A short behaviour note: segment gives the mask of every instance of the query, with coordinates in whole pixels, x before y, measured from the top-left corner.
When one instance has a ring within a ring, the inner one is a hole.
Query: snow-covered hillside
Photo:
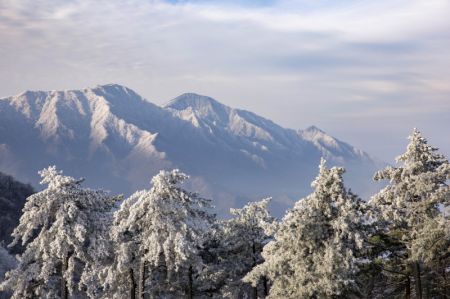
[[[53,163],[68,174],[86,178],[86,184],[93,187],[103,187],[115,192],[129,194],[136,189],[149,187],[149,179],[161,169],[179,168],[193,176],[191,187],[212,198],[220,213],[232,206],[241,206],[245,201],[265,196],[274,196],[274,211],[282,211],[297,199],[310,191],[310,183],[316,173],[320,158],[325,157],[332,164],[347,166],[347,184],[364,196],[375,190],[370,178],[379,166],[368,154],[336,139],[315,127],[297,131],[284,128],[251,112],[228,107],[211,98],[191,93],[183,94],[162,107],[152,104],[128,88],[119,85],[111,84],[80,90],[43,92],[39,91],[28,91],[19,95],[0,99],[0,170],[13,175],[19,179],[37,185],[38,181],[37,171]]]

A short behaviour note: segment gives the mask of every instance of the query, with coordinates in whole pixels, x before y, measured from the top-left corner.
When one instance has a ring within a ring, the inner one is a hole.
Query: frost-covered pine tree
[[[203,284],[201,287],[212,296],[219,298],[252,298],[265,297],[268,292],[267,278],[263,277],[255,287],[251,287],[248,283],[243,283],[242,278],[256,266],[263,261],[261,254],[263,247],[272,237],[263,229],[274,225],[275,221],[273,217],[271,217],[267,208],[270,201],[270,197],[257,202],[250,203],[240,209],[231,209],[230,212],[234,217],[228,220],[224,220],[217,223],[215,229],[211,230],[210,236],[205,247],[204,255],[208,260],[208,264],[202,272]]]
[[[449,258],[448,241],[450,223],[448,216],[443,213],[443,209],[450,204],[450,190],[447,183],[450,178],[450,165],[445,157],[437,153],[437,149],[429,145],[427,141],[418,130],[414,129],[405,153],[397,158],[400,167],[389,167],[376,173],[375,180],[389,180],[389,184],[371,199],[371,204],[380,211],[380,218],[386,222],[385,233],[389,237],[391,246],[386,247],[384,262],[384,270],[390,277],[392,283],[397,280],[406,297],[410,297],[412,293],[410,284],[414,281],[416,297],[421,299],[425,292],[431,292],[430,288],[431,280],[445,280],[445,269],[449,267]],[[430,261],[436,262],[442,258],[439,271],[430,271]],[[445,250],[435,250],[444,246]],[[429,272],[434,272],[433,276]]]
[[[93,249],[99,242],[97,232],[97,227],[102,221],[104,213],[108,213],[114,206],[117,198],[107,196],[105,192],[87,189],[83,189],[80,185],[82,181],[64,175],[53,166],[41,171],[42,183],[48,185],[46,189],[30,196],[27,200],[18,226],[13,233],[14,240],[11,245],[21,242],[25,247],[25,251],[19,257],[19,265],[15,269],[8,272],[5,280],[1,285],[1,289],[13,290],[12,298],[68,298],[69,294],[75,294],[79,291],[83,291],[87,288],[80,280],[82,276],[87,277],[85,270],[86,265],[93,262],[96,258],[92,255]]]
[[[178,298],[182,297],[193,298],[193,273],[201,262],[198,252],[198,247],[201,243],[202,236],[209,227],[214,217],[208,213],[209,201],[200,197],[195,193],[189,192],[178,186],[189,177],[178,170],[162,171],[152,179],[152,187],[149,191],[145,190],[137,192],[125,201],[120,209],[116,214],[111,234],[115,242],[115,262],[108,268],[105,284],[108,290],[107,297],[112,298],[131,298],[142,297],[146,293],[158,298]]]
[[[5,273],[12,269],[16,267],[17,263],[16,259],[3,247],[3,244],[0,244],[0,281],[3,281]],[[11,297],[9,292],[4,291],[0,291],[0,299],[6,299]]]
[[[243,280],[254,283],[264,276],[268,277],[272,284],[268,298],[349,298],[351,293],[358,292],[354,277],[358,272],[359,254],[365,237],[364,218],[362,207],[363,203],[358,197],[345,189],[342,176],[344,169],[335,167],[330,169],[326,168],[324,159],[320,165],[319,175],[312,184],[314,191],[311,195],[297,202],[294,208],[288,212],[276,230],[273,240],[264,247],[262,255],[265,261],[250,272]]]
[[[82,274],[80,278],[80,289],[90,298],[100,298],[104,291],[102,284],[104,280],[104,269],[111,264],[114,258],[113,244],[110,238],[110,231],[113,221],[113,214],[119,208],[119,203],[123,201],[123,196],[118,196],[100,199],[98,208],[91,207],[89,215],[90,230],[89,237],[86,244],[86,255],[87,259],[83,262],[84,266]]]

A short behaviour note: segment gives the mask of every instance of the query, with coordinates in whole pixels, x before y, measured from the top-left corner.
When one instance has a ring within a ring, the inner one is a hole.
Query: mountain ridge
[[[152,175],[161,169],[180,168],[193,176],[192,187],[204,192],[207,196],[216,198],[219,211],[233,206],[240,205],[247,200],[270,195],[285,208],[292,202],[308,192],[310,183],[316,173],[319,159],[323,156],[329,160],[330,166],[335,164],[349,167],[349,173],[355,173],[357,177],[349,176],[349,182],[358,183],[362,177],[369,178],[377,168],[376,161],[365,152],[335,138],[314,126],[301,130],[283,128],[272,121],[248,111],[229,107],[212,98],[192,93],[185,93],[162,106],[155,105],[128,88],[117,84],[109,84],[78,90],[52,91],[27,91],[15,96],[0,99],[0,170],[10,173],[22,180],[37,184],[36,171],[53,163],[73,176],[86,176],[92,187],[104,187],[113,191],[128,194],[138,188],[146,188]]]

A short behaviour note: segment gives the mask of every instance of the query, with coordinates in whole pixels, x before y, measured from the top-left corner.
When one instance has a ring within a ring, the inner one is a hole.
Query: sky
[[[450,153],[450,1],[446,0],[207,0],[91,0],[0,0],[0,97],[18,94],[26,90],[78,89],[109,83],[118,83],[133,89],[151,102],[162,104],[185,92],[194,92],[212,97],[229,106],[250,110],[285,127],[300,129],[313,125],[387,162],[393,162],[395,157],[404,151],[409,134],[415,126],[448,157]]]

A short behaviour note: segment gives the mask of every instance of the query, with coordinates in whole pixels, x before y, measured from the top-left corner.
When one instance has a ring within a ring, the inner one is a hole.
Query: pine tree
[[[178,186],[189,177],[178,170],[162,171],[152,179],[152,188],[148,191],[138,191],[124,202],[120,210],[116,213],[111,237],[115,240],[116,259],[109,269],[106,281],[110,297],[119,298],[127,297],[132,298],[138,296],[142,298],[145,292],[157,297],[170,296],[176,297],[185,296],[192,298],[193,294],[193,273],[201,262],[198,252],[198,247],[201,243],[202,236],[209,227],[214,217],[208,213],[209,201],[200,197],[195,193],[189,192]]]
[[[389,180],[389,184],[371,199],[371,203],[379,212],[381,221],[385,221],[384,234],[388,240],[383,259],[384,270],[390,281],[399,285],[397,289],[404,293],[406,298],[411,297],[414,291],[417,298],[422,298],[424,294],[431,294],[431,292],[445,292],[445,270],[449,265],[448,237],[449,218],[441,210],[450,203],[450,190],[446,183],[450,178],[450,165],[443,155],[436,153],[438,149],[428,145],[427,141],[418,130],[414,129],[405,153],[397,158],[397,162],[402,164],[398,167],[389,167],[375,174],[375,180]],[[440,265],[436,269],[436,263]],[[440,288],[435,284],[441,284]],[[411,287],[414,282],[415,288]]]
[[[102,191],[83,189],[80,185],[82,181],[64,175],[53,166],[41,171],[42,183],[48,185],[46,189],[30,196],[27,200],[18,226],[13,233],[14,240],[12,246],[20,241],[25,247],[25,252],[19,256],[19,267],[6,273],[6,279],[1,285],[1,289],[9,289],[13,291],[12,298],[68,298],[69,294],[73,294],[86,287],[80,281],[81,276],[86,275],[85,266],[93,260],[92,247],[96,245],[96,229],[100,216],[114,207],[117,198],[109,197]]]
[[[16,267],[17,263],[16,259],[3,247],[3,244],[0,244],[0,281],[3,281],[5,273]],[[10,293],[5,291],[0,291],[0,299],[6,299],[11,297]]]
[[[246,276],[244,280],[255,284],[260,278],[265,276],[269,278],[272,284],[268,298],[348,298],[353,293],[357,292],[355,277],[359,270],[358,263],[363,261],[357,252],[362,248],[365,237],[364,217],[362,208],[363,202],[355,195],[345,189],[342,176],[344,169],[334,167],[330,169],[326,168],[324,159],[321,161],[319,174],[312,184],[314,190],[312,194],[296,203],[295,207],[286,214],[276,231],[273,240],[264,247],[262,255],[265,261]]]
[[[235,216],[231,219],[218,222],[214,230],[212,230],[204,250],[203,255],[207,257],[208,266],[202,272],[203,279],[202,284],[202,288],[212,296],[219,298],[242,298],[246,296],[252,298],[264,297],[268,291],[267,279],[263,277],[258,285],[253,287],[242,281],[242,278],[256,266],[263,261],[261,254],[263,246],[272,238],[264,229],[273,226],[275,221],[270,215],[267,208],[271,198],[267,198],[260,201],[250,203],[240,209],[231,209],[230,213]]]

